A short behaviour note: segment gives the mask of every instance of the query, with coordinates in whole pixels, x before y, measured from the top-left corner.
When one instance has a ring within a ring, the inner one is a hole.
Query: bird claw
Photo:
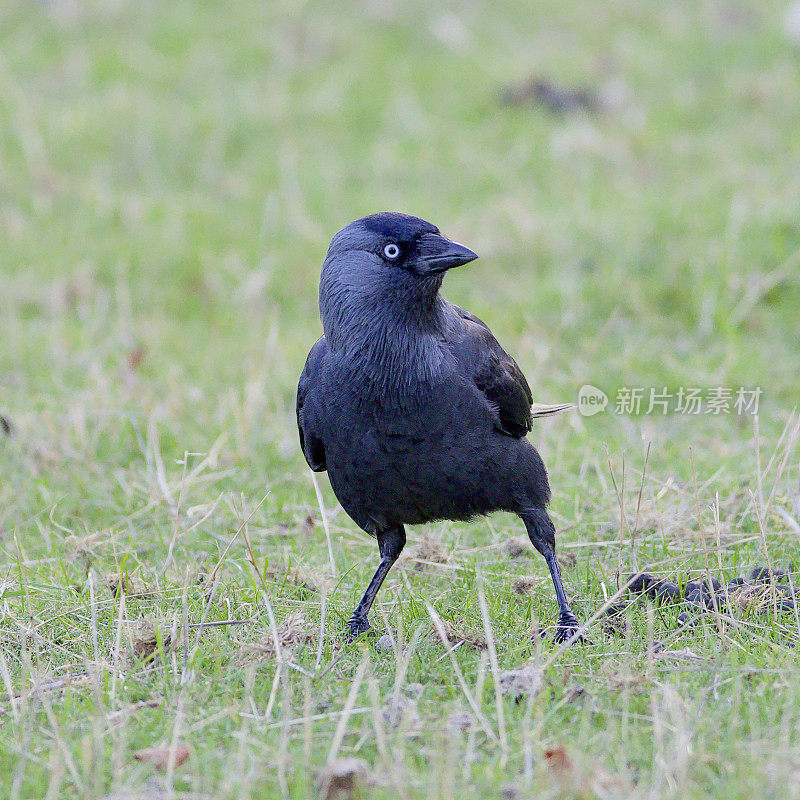
[[[570,641],[573,643],[585,643],[589,641],[583,635],[578,633],[580,627],[577,619],[573,613],[569,612],[561,612],[559,616],[558,622],[556,627],[555,642],[561,644]]]
[[[358,617],[354,615],[350,619],[347,624],[346,639],[348,643],[352,642],[371,629],[371,626],[366,617]]]

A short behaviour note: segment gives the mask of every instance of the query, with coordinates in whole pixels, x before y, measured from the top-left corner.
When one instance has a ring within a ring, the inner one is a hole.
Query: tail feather
[[[544,404],[538,403],[532,403],[531,414],[533,418],[545,417],[555,415],[575,407],[575,403]]]

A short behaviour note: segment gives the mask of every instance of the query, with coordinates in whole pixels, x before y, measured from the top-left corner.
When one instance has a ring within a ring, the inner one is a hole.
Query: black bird
[[[382,561],[347,625],[351,637],[369,630],[367,615],[383,580],[406,544],[405,526],[443,519],[464,520],[500,509],[521,516],[531,542],[547,561],[560,609],[556,636],[560,642],[573,636],[579,624],[566,599],[555,554],[555,528],[545,509],[551,496],[546,470],[538,451],[525,439],[534,418],[562,411],[571,405],[534,406],[531,391],[521,370],[480,319],[444,299],[439,292],[445,271],[477,259],[473,251],[443,236],[435,226],[419,218],[398,213],[379,213],[354,221],[334,235],[324,261],[319,290],[319,304],[324,334],[311,349],[299,382],[296,406],[300,443],[311,470],[326,471],[340,504],[363,530],[376,537]]]

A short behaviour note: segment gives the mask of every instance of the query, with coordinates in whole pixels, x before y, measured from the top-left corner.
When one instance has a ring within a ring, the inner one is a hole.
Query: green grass
[[[340,631],[377,563],[377,547],[343,514],[321,475],[335,561],[331,566],[315,490],[297,444],[293,410],[296,377],[320,329],[315,302],[319,268],[329,237],[351,218],[395,208],[424,216],[483,256],[446,279],[445,295],[485,319],[525,371],[540,402],[573,399],[587,382],[614,396],[620,387],[763,386],[760,418],[731,415],[567,415],[537,425],[532,437],[549,467],[567,589],[583,621],[602,609],[623,573],[644,565],[683,581],[708,569],[730,578],[760,563],[800,563],[797,431],[792,413],[800,390],[800,213],[798,52],[781,34],[782,3],[514,4],[338,3],[140,4],[0,1],[0,412],[13,427],[0,441],[0,796],[14,798],[315,797],[326,762],[353,756],[366,762],[363,797],[797,797],[800,696],[796,651],[799,619],[746,610],[684,630],[675,610],[632,602],[621,634],[593,622],[589,644],[561,650],[531,634],[554,619],[555,605],[544,562],[534,557],[508,558],[501,545],[524,530],[512,516],[412,529],[407,558],[392,572],[372,614],[373,626],[398,638],[396,650],[377,650],[373,639],[343,647]],[[603,114],[555,116],[540,108],[502,105],[506,86],[539,73],[565,85],[591,85],[610,101]],[[519,702],[497,696],[499,673],[528,664],[541,671],[540,691]],[[190,745],[187,762],[161,773],[133,752],[172,742]],[[437,614],[460,645],[450,655],[431,625]],[[285,640],[277,660],[272,636]]]

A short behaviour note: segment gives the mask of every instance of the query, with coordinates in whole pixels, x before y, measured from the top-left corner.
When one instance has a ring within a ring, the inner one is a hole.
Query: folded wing
[[[534,404],[531,390],[523,373],[513,358],[505,352],[486,325],[479,318],[453,304],[454,322],[449,335],[449,343],[452,351],[466,375],[470,376],[495,414],[495,427],[501,432],[515,438],[522,438],[531,430],[533,418],[549,416],[571,408],[573,404]]]
[[[312,389],[319,380],[319,376],[328,353],[327,341],[323,335],[314,345],[309,354],[298,384],[296,403],[296,411],[299,437],[302,450],[309,466],[314,472],[321,472],[327,469],[325,449],[323,441],[315,429],[314,396]]]

